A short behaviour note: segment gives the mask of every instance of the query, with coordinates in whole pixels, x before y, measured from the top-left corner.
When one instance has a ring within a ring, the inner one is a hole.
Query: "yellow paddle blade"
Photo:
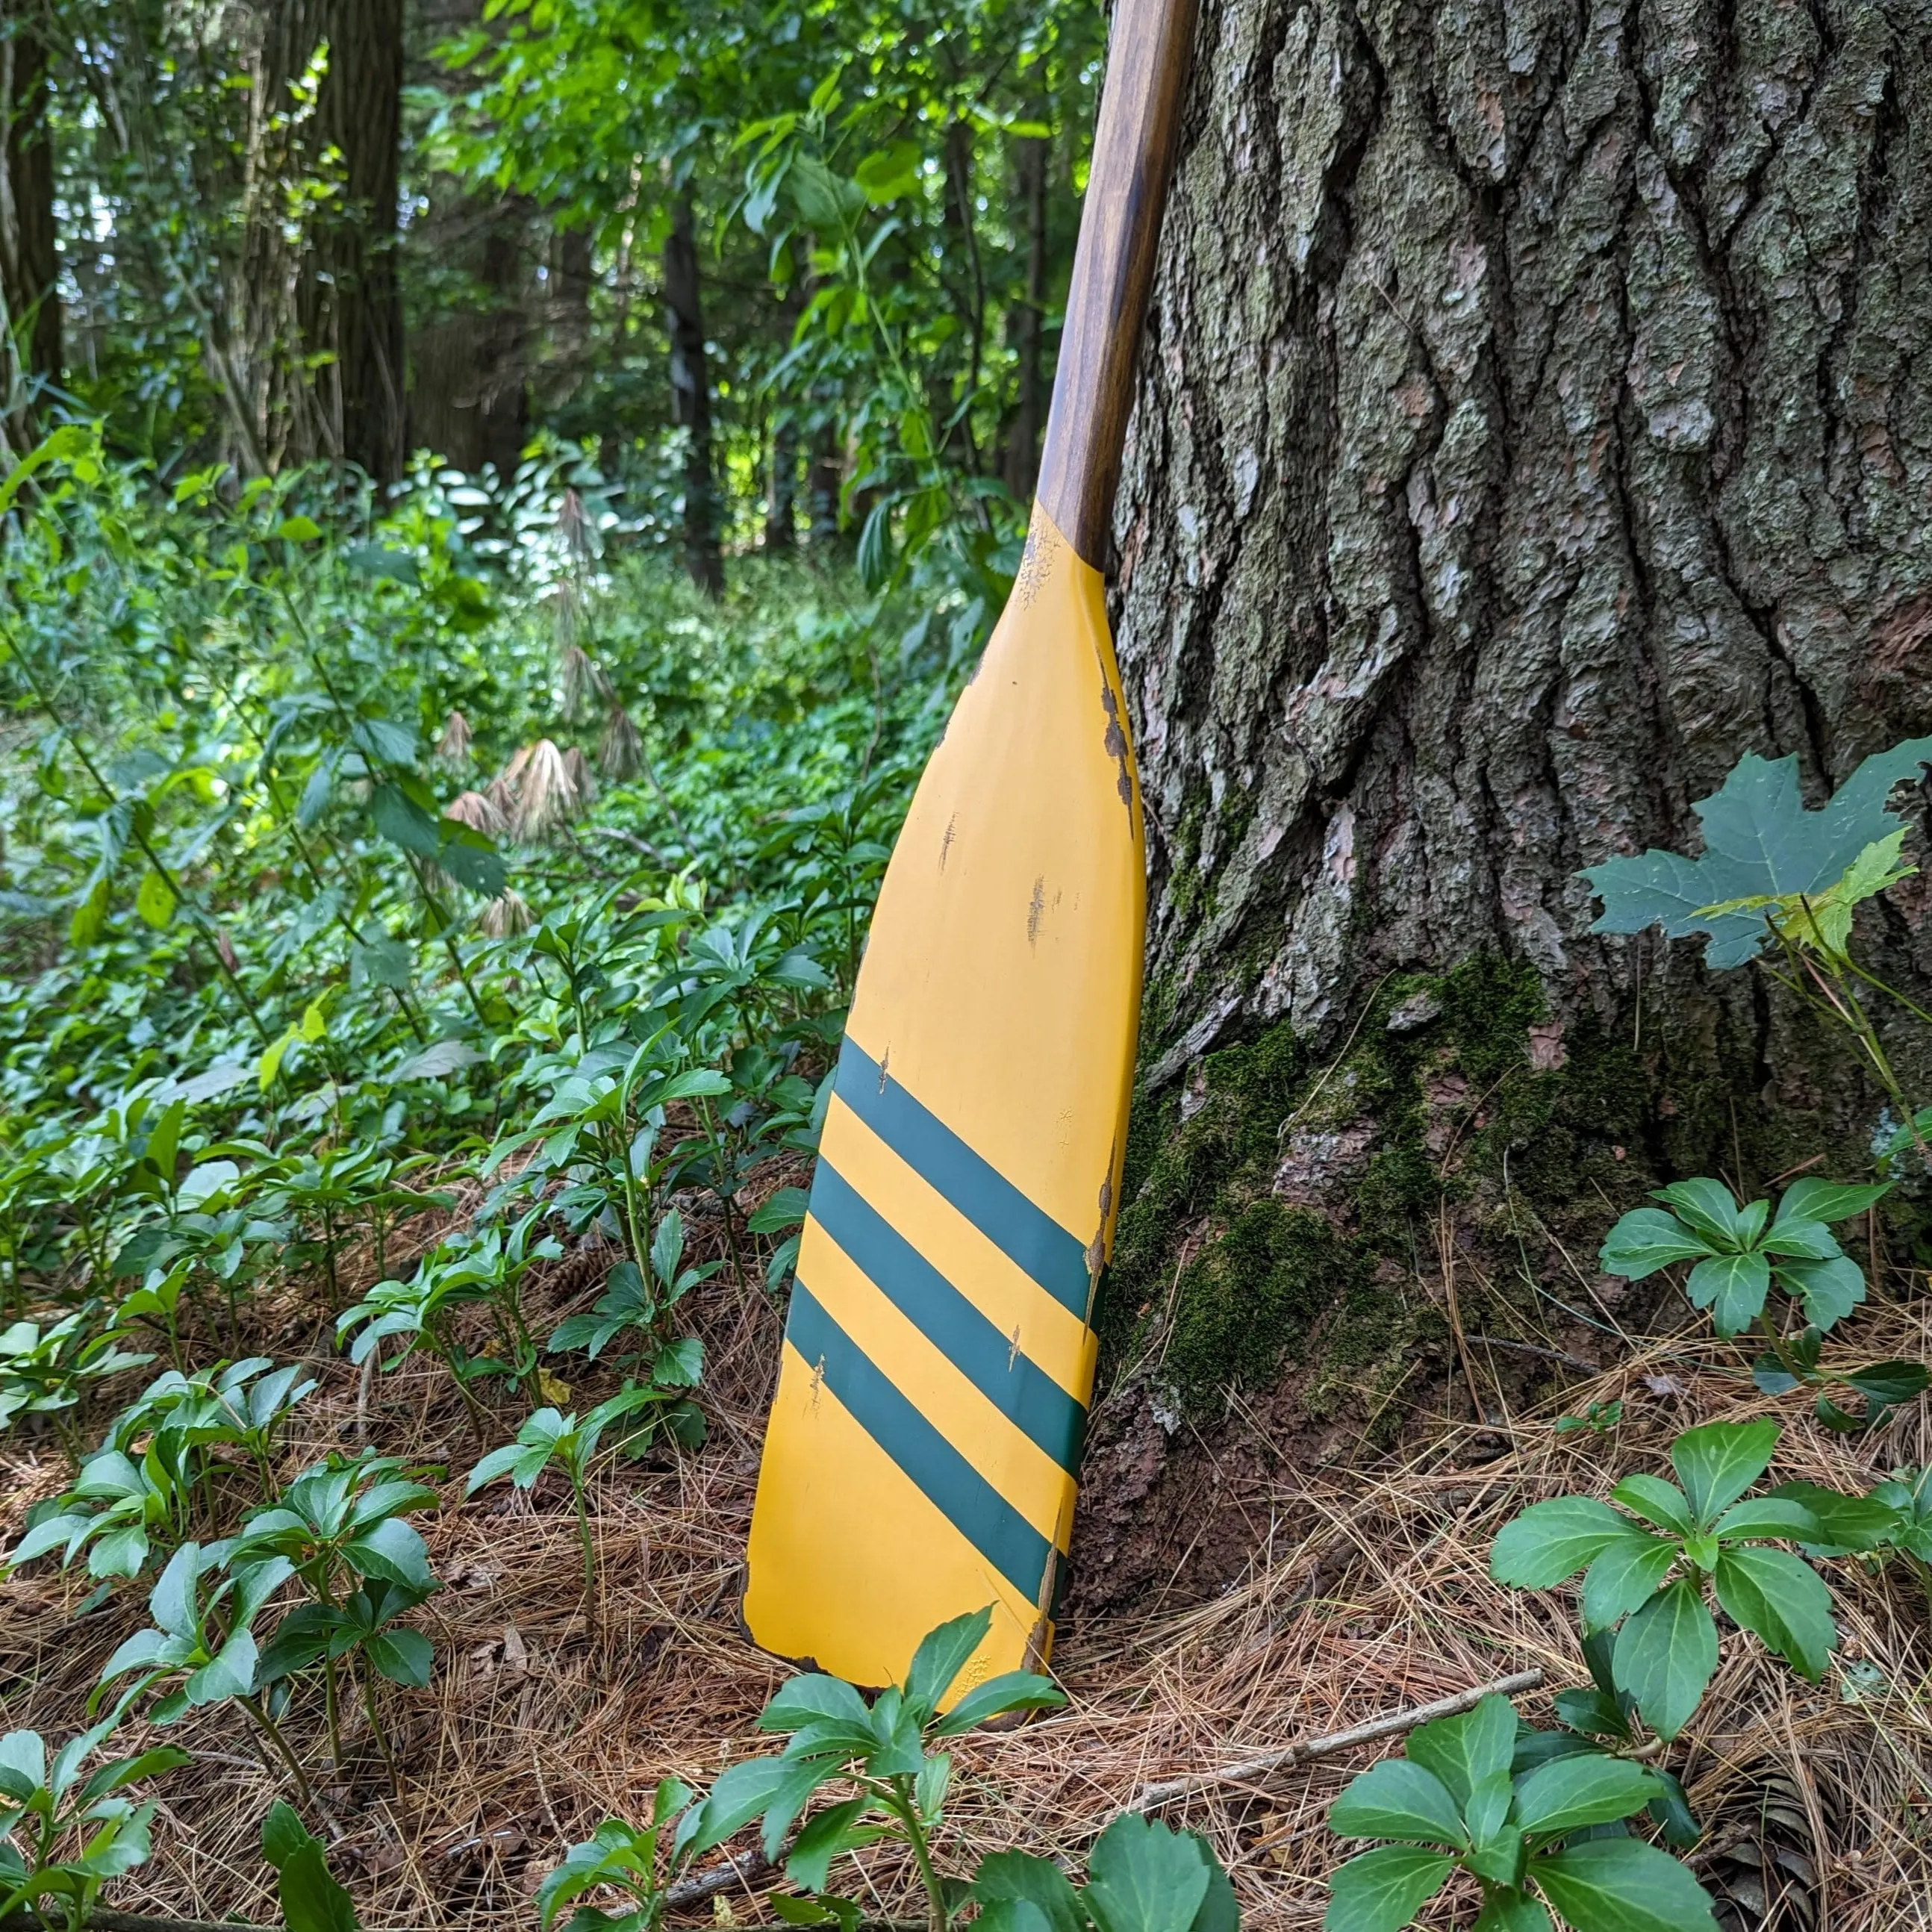
[[[901,1681],[920,1638],[946,1618],[994,1605],[992,1629],[953,1690],[1046,1658],[1056,1576],[1068,1544],[1095,1345],[1088,1323],[1092,1288],[1111,1238],[1130,1092],[1141,982],[1145,886],[1141,810],[1100,580],[1037,507],[1015,592],[922,776],[882,885],[824,1130],[751,1530],[744,1618],[760,1646],[868,1686]]]

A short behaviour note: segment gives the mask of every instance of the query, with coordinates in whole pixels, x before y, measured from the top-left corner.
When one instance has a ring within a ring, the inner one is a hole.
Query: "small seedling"
[[[1066,1700],[1050,1680],[1029,1672],[1004,1672],[971,1688],[944,1712],[940,1706],[991,1628],[991,1609],[956,1618],[928,1634],[915,1652],[903,1685],[886,1688],[869,1702],[851,1684],[824,1674],[800,1675],[784,1684],[760,1714],[758,1728],[789,1737],[782,1755],[752,1760],[730,1768],[678,1826],[680,1853],[710,1850],[760,1818],[766,1856],[776,1858],[787,1834],[814,1796],[830,1785],[848,1784],[855,1792],[814,1816],[800,1833],[784,1862],[788,1877],[815,1894],[825,1892],[833,1860],[868,1844],[892,1839],[909,1850],[926,1891],[931,1932],[946,1932],[958,1906],[933,1864],[932,1839],[940,1825],[952,1766],[950,1755],[931,1747],[1009,1713],[1054,1708]]]
[[[1587,1431],[1598,1436],[1606,1436],[1614,1432],[1623,1420],[1623,1405],[1620,1399],[1605,1402],[1592,1402],[1582,1415],[1566,1414],[1558,1418],[1553,1426],[1554,1432],[1558,1437]]]
[[[541,1932],[550,1932],[558,1914],[567,1906],[578,1904],[566,1924],[566,1932],[657,1932],[666,1910],[666,1888],[680,1858],[667,1849],[660,1858],[660,1840],[665,1828],[685,1812],[695,1795],[681,1780],[667,1778],[656,1787],[650,1826],[640,1829],[614,1817],[604,1820],[592,1840],[572,1845],[562,1862],[544,1876],[537,1891]],[[586,1892],[607,1886],[629,1895],[631,1906],[615,1914],[578,1903]]]
[[[610,1454],[641,1454],[657,1426],[666,1426],[679,1441],[693,1445],[703,1440],[703,1419],[695,1406],[674,1389],[628,1385],[582,1418],[545,1406],[527,1418],[514,1442],[489,1452],[475,1466],[466,1486],[466,1498],[507,1474],[518,1489],[530,1490],[554,1461],[569,1478],[580,1538],[586,1595],[594,1600],[596,1592],[596,1549],[587,1506],[587,1485],[605,1432],[615,1421],[655,1408],[658,1412],[625,1433]]]

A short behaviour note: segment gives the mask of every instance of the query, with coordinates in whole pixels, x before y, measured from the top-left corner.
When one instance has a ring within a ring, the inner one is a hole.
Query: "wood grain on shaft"
[[[1088,563],[1102,568],[1132,389],[1137,343],[1155,255],[1195,24],[1196,0],[1116,0],[1108,60],[1040,473],[1038,499],[1061,532]]]

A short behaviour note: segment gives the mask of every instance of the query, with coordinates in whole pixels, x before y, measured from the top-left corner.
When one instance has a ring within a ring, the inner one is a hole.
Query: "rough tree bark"
[[[1556,1281],[1602,1326],[1545,1234],[1586,1262],[1612,1214],[1660,1175],[1702,1168],[1756,1187],[1814,1149],[1867,1160],[1877,1106],[1845,1053],[1751,972],[1706,975],[1695,945],[1593,938],[1581,866],[1652,844],[1697,849],[1691,804],[1745,752],[1796,755],[1812,802],[1869,752],[1932,726],[1932,9],[1922,0],[1619,1],[1208,0],[1118,515],[1118,631],[1151,832],[1149,987],[1134,1154],[1103,1320],[1115,1383],[1091,1438],[1082,1588],[1097,1598],[1165,1573],[1190,1541],[1224,1572],[1252,1529],[1216,1539],[1159,1420],[1246,1383],[1254,1433],[1216,1450],[1231,1492],[1241,1456],[1340,1454],[1423,1390],[1419,1364],[1459,1384],[1440,1318],[1456,1282],[1524,1276],[1460,1321],[1518,1342],[1483,1364],[1527,1364]],[[1907,983],[1923,988],[1932,957],[1916,881],[1860,926]]]
[[[694,582],[710,595],[722,594],[724,585],[711,440],[711,404],[694,209],[688,190],[675,195],[663,250],[663,272],[674,423],[688,431],[685,467],[684,518],[687,568]]]
[[[0,438],[23,454],[36,434],[32,398],[40,386],[59,382],[62,370],[62,316],[57,286],[53,158],[46,124],[52,87],[46,48],[35,31],[36,17],[13,0],[0,0]]]

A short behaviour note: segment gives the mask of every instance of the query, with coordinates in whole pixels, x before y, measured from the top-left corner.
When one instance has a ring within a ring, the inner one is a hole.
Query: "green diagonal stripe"
[[[878,1065],[848,1035],[841,1051],[836,1089],[838,1098],[914,1170],[1049,1294],[1082,1320],[1086,1318],[1090,1283],[1082,1243],[1030,1200]]]
[[[1024,1598],[1037,1603],[1052,1546],[944,1438],[847,1334],[801,1281],[794,1280],[786,1339],[806,1361],[823,1376],[825,1384],[878,1447]]]
[[[1029,1358],[824,1160],[820,1159],[812,1186],[811,1216],[868,1278],[994,1406],[1070,1474],[1076,1470],[1085,1418],[1085,1408]]]

